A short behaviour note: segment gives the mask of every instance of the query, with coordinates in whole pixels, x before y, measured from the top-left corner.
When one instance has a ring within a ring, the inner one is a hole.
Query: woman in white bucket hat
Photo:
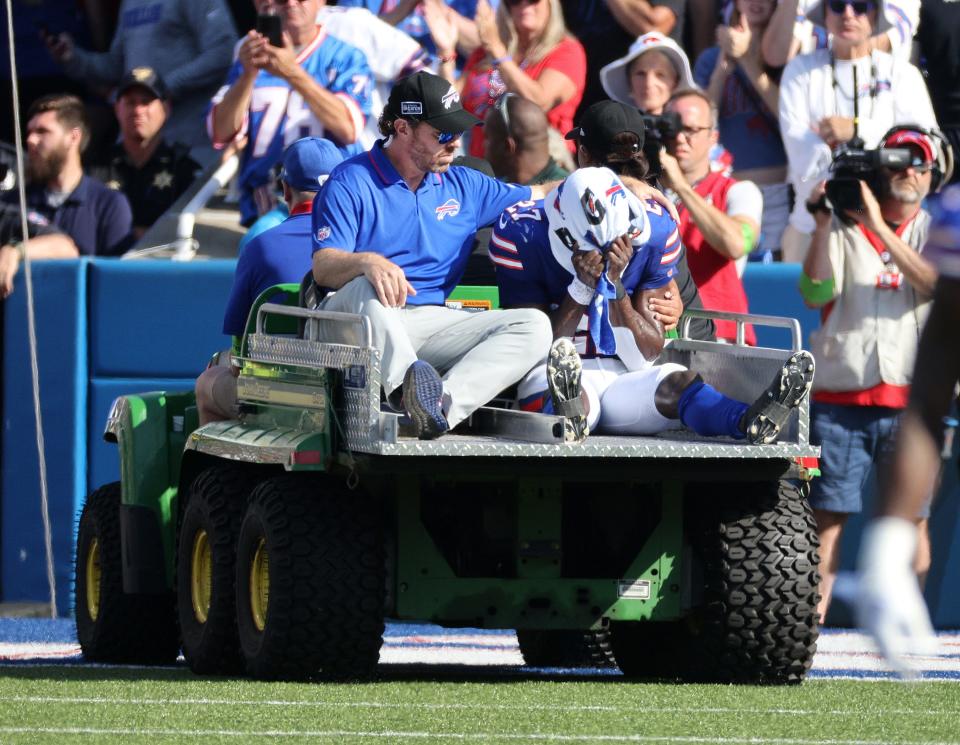
[[[675,41],[661,33],[654,31],[642,35],[635,40],[625,56],[610,63],[600,70],[600,78],[604,91],[612,100],[637,107],[649,114],[661,114],[665,105],[673,92],[679,88],[697,88],[692,75],[689,61],[684,51]]]

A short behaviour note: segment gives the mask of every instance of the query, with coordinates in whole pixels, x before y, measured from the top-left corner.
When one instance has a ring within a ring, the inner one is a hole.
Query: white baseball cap
[[[643,205],[612,170],[601,166],[577,169],[545,197],[544,206],[548,221],[551,250],[558,263],[571,273],[575,273],[572,262],[572,251],[577,250],[589,251],[606,248],[614,239],[626,234],[630,235],[634,245],[642,245],[650,238],[651,228]]]
[[[658,50],[668,58],[677,72],[678,80],[677,88],[698,88],[692,76],[689,59],[681,47],[672,39],[659,32],[653,31],[640,36],[632,43],[626,55],[604,66],[599,73],[603,89],[610,98],[616,101],[635,106],[628,77],[628,68],[635,59],[649,51]]]

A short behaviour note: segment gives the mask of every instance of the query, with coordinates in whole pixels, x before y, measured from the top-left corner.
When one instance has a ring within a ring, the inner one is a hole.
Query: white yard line
[[[519,741],[574,742],[700,743],[708,745],[731,745],[735,743],[747,743],[751,745],[960,745],[957,741],[877,740],[779,738],[749,737],[744,738],[726,737],[663,736],[591,734],[578,735],[553,733],[491,733],[477,732],[463,733],[390,730],[381,732],[368,731],[330,730],[295,731],[270,730],[254,731],[215,729],[194,730],[70,727],[0,727],[0,734],[111,735],[149,737],[185,736],[189,737],[296,738],[343,738],[403,740],[415,739],[471,741],[510,740]]]
[[[140,706],[243,706],[340,708],[345,709],[394,709],[463,710],[599,712],[656,714],[745,714],[791,716],[850,716],[861,717],[865,715],[922,716],[960,717],[960,710],[912,709],[843,710],[771,708],[767,709],[728,707],[658,707],[593,705],[515,704],[450,703],[358,701],[354,702],[297,700],[253,700],[190,698],[164,699],[154,698],[70,697],[50,696],[0,696],[0,703],[59,704]]]

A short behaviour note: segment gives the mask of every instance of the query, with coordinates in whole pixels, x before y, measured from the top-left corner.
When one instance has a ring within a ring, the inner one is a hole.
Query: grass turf
[[[289,684],[195,677],[184,669],[143,669],[57,666],[23,667],[0,668],[0,743],[194,743],[282,742],[287,743],[525,742],[626,743],[751,743],[851,745],[865,743],[960,743],[960,690],[956,683],[926,682],[914,685],[893,682],[811,681],[798,688],[633,684],[617,677],[587,679],[497,674],[465,680],[454,673],[439,675],[423,668],[389,672],[377,682],[345,684]]]

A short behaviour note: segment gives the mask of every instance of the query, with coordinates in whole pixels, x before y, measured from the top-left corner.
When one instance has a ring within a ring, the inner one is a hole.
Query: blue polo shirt
[[[401,267],[418,294],[407,298],[407,305],[442,305],[463,274],[472,246],[473,237],[477,230],[493,223],[504,209],[531,196],[530,187],[505,184],[469,168],[454,166],[441,174],[427,174],[415,192],[411,191],[384,153],[381,140],[371,150],[346,160],[333,171],[322,192],[315,200],[313,211],[313,249],[334,248],[350,252],[369,251],[379,253]]]
[[[310,240],[311,226],[310,202],[297,205],[286,220],[254,237],[242,250],[238,259],[233,284],[226,308],[223,325],[223,333],[240,337],[244,333],[250,309],[258,296],[266,289],[276,284],[291,283],[299,284],[310,269],[312,253]]]
[[[81,255],[118,256],[125,252],[134,242],[132,235],[132,212],[128,201],[122,193],[108,188],[100,182],[88,176],[83,176],[79,184],[59,207],[53,208],[47,203],[47,192],[45,188],[35,186],[27,189],[27,205],[72,238]],[[16,191],[11,196],[16,199]]]

